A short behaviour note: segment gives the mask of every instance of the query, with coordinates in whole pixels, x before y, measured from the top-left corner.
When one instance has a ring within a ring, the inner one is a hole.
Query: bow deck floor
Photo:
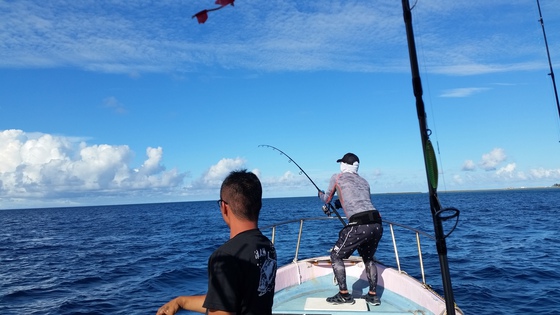
[[[337,293],[338,287],[334,284],[332,275],[326,275],[280,291],[275,293],[275,303],[273,307],[273,314],[279,315],[284,314],[350,315],[355,314],[365,314],[369,313],[398,315],[399,314],[434,314],[393,292],[386,290],[382,287],[378,287],[378,292],[382,303],[378,306],[373,306],[368,304],[360,297],[367,293],[368,285],[366,281],[352,277],[348,277],[347,281],[351,288],[350,290],[355,298],[356,303],[352,305],[347,304],[333,305],[325,301],[326,298]]]

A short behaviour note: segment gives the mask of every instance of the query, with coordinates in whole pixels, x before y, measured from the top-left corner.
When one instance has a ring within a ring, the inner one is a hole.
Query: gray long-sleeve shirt
[[[331,178],[328,188],[325,193],[320,195],[321,200],[326,203],[330,202],[333,198],[336,191],[346,216],[348,218],[357,213],[376,209],[372,203],[369,183],[363,178],[356,173],[342,172],[343,173],[334,174]]]

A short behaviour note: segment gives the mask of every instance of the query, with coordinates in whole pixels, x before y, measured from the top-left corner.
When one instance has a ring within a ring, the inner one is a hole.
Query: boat
[[[297,243],[295,247],[295,256],[292,262],[277,269],[273,314],[319,314],[324,315],[376,313],[381,314],[446,314],[451,315],[464,313],[455,304],[448,263],[446,239],[453,231],[457,225],[460,211],[452,207],[443,208],[437,195],[438,179],[437,161],[433,146],[430,140],[431,131],[427,126],[427,118],[422,97],[422,89],[413,30],[411,8],[408,0],[402,0],[403,17],[405,24],[411,69],[413,93],[415,98],[428,187],[429,204],[434,226],[434,236],[393,222],[384,222],[390,231],[395,253],[396,269],[377,261],[376,265],[378,272],[378,294],[382,302],[379,306],[371,306],[361,297],[367,293],[368,285],[364,264],[360,257],[353,256],[345,261],[347,283],[355,299],[354,304],[333,304],[326,302],[326,297],[333,295],[333,282],[334,276],[329,256],[315,256],[299,260],[298,255],[302,238],[304,223],[310,219],[282,222],[272,227],[272,240],[275,241],[277,227],[287,224],[299,223]],[[397,226],[416,235],[416,244],[406,244],[407,247],[416,246],[418,250],[418,257],[421,279],[414,278],[402,269],[394,230]],[[420,244],[420,235],[429,236],[436,244],[443,288],[443,296],[434,291],[425,279],[422,251]],[[342,223],[346,224],[344,220],[329,202],[323,206],[323,211],[328,214],[335,214]],[[311,182],[317,190],[321,191],[303,169],[290,157],[282,151],[272,146],[264,145],[278,151],[289,158]],[[443,223],[455,219],[455,226],[445,234]]]
[[[345,315],[375,313],[380,314],[446,314],[446,300],[433,289],[426,279],[421,239],[436,240],[433,236],[414,228],[389,221],[384,221],[385,235],[390,235],[394,250],[394,266],[375,260],[378,273],[378,294],[381,300],[381,305],[375,306],[370,305],[361,297],[368,292],[368,284],[362,260],[359,256],[352,256],[345,260],[346,271],[349,290],[355,298],[355,304],[329,304],[325,299],[338,291],[329,256],[321,255],[299,259],[302,246],[312,247],[315,252],[324,250],[315,245],[316,233],[323,233],[328,226],[339,223],[334,217],[311,217],[285,221],[261,228],[264,234],[268,231],[275,246],[281,240],[281,246],[291,246],[295,254],[292,261],[278,268],[276,278],[273,314],[298,314]],[[418,264],[415,273],[420,275],[418,279],[400,267],[408,264],[402,259],[408,259]],[[417,252],[416,257],[399,257],[399,249],[406,247]],[[296,234],[287,241],[283,238],[285,233]],[[463,314],[460,308],[455,306],[455,314]],[[414,242],[411,244],[401,244],[403,239]]]
[[[356,299],[356,303],[334,305],[326,302],[326,297],[332,295],[333,288],[332,284],[334,277],[329,256],[315,256],[299,260],[298,255],[302,238],[304,223],[311,219],[282,222],[272,226],[272,239],[274,243],[278,227],[299,222],[298,237],[293,261],[277,269],[273,314],[319,314],[324,315],[376,313],[381,314],[464,314],[455,304],[448,263],[446,239],[458,224],[459,210],[452,207],[443,208],[437,195],[438,181],[438,168],[434,149],[430,139],[432,131],[427,127],[427,117],[422,97],[423,93],[412,23],[412,11],[409,0],[401,0],[408,47],[412,79],[412,87],[420,129],[421,147],[423,152],[428,190],[429,204],[434,227],[433,239],[436,245],[443,289],[443,297],[432,290],[425,280],[422,253],[418,235],[429,235],[411,228],[405,228],[416,234],[421,276],[422,280],[414,278],[401,269],[394,231],[395,223],[387,222],[395,249],[396,269],[377,261],[379,294],[382,302],[379,306],[369,307],[364,299]],[[367,287],[364,264],[359,257],[350,257],[346,262],[347,283],[352,290],[352,295],[363,295]],[[289,156],[273,146],[263,145],[272,148],[289,158],[313,184],[317,190],[321,191],[302,168]],[[329,202],[322,209],[328,214],[334,213],[343,224],[346,223]],[[206,22],[208,10],[203,10],[193,16],[201,23]],[[456,219],[455,226],[448,233],[444,232],[443,222]],[[217,10],[234,3],[230,0],[215,1],[221,6],[213,10]]]
[[[292,262],[277,269],[273,314],[317,314],[326,315],[375,313],[380,314],[444,314],[451,315],[463,313],[455,303],[448,262],[446,239],[453,231],[457,225],[460,211],[452,207],[443,208],[437,195],[438,179],[438,168],[434,149],[430,139],[431,131],[427,126],[427,118],[422,97],[422,89],[413,30],[411,8],[408,0],[402,0],[403,17],[405,24],[410,61],[413,91],[419,124],[428,188],[429,205],[434,226],[434,236],[406,226],[384,221],[390,231],[395,253],[396,269],[376,260],[378,275],[378,294],[382,302],[381,305],[371,306],[361,297],[366,294],[369,288],[364,264],[360,257],[352,256],[345,261],[347,284],[355,299],[355,303],[339,304],[328,303],[325,298],[332,295],[335,287],[334,276],[329,256],[314,256],[299,260],[298,255],[302,239],[304,223],[312,219],[302,219],[283,222],[272,226],[272,239],[274,243],[278,227],[299,222],[298,236],[295,248],[295,256]],[[398,253],[397,241],[394,231],[397,226],[416,235],[416,244],[406,244],[407,247],[417,246],[421,279],[414,278],[401,268],[401,258]],[[424,266],[420,241],[420,235],[429,236],[436,244],[443,288],[443,296],[434,291],[425,278]],[[329,215],[334,213],[344,226],[346,223],[331,203],[323,205],[323,211]],[[311,182],[317,190],[321,191],[303,169],[290,157],[276,147],[265,145],[288,157]],[[455,219],[455,226],[445,234],[443,223]]]

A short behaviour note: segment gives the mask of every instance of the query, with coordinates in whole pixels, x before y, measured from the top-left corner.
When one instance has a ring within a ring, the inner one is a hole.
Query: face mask
[[[340,164],[340,168],[341,172],[346,173],[357,173],[358,171],[359,164],[360,163],[356,162],[352,165],[341,162]]]

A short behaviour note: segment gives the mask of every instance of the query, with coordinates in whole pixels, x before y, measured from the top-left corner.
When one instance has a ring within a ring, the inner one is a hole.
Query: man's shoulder
[[[246,247],[254,247],[261,246],[264,244],[272,244],[268,237],[267,237],[258,229],[252,229],[240,233],[235,236],[222,245],[219,249],[225,249],[233,247],[241,246]]]
[[[335,176],[339,176],[341,178],[356,179],[360,180],[364,180],[365,182],[365,178],[364,178],[360,175],[358,173],[346,172],[342,172]]]
[[[238,235],[239,237],[237,241],[238,241],[244,244],[252,244],[256,247],[259,247],[271,245],[272,247],[272,243],[269,238],[262,233],[259,229],[255,229],[247,231],[246,231]]]
[[[271,257],[276,258],[276,251],[273,243],[264,235],[259,230],[248,232],[249,233],[244,232],[237,235],[223,244],[212,253],[210,260],[235,260],[239,259],[246,260],[251,260],[256,259],[255,256],[259,256],[263,253],[267,253]]]

